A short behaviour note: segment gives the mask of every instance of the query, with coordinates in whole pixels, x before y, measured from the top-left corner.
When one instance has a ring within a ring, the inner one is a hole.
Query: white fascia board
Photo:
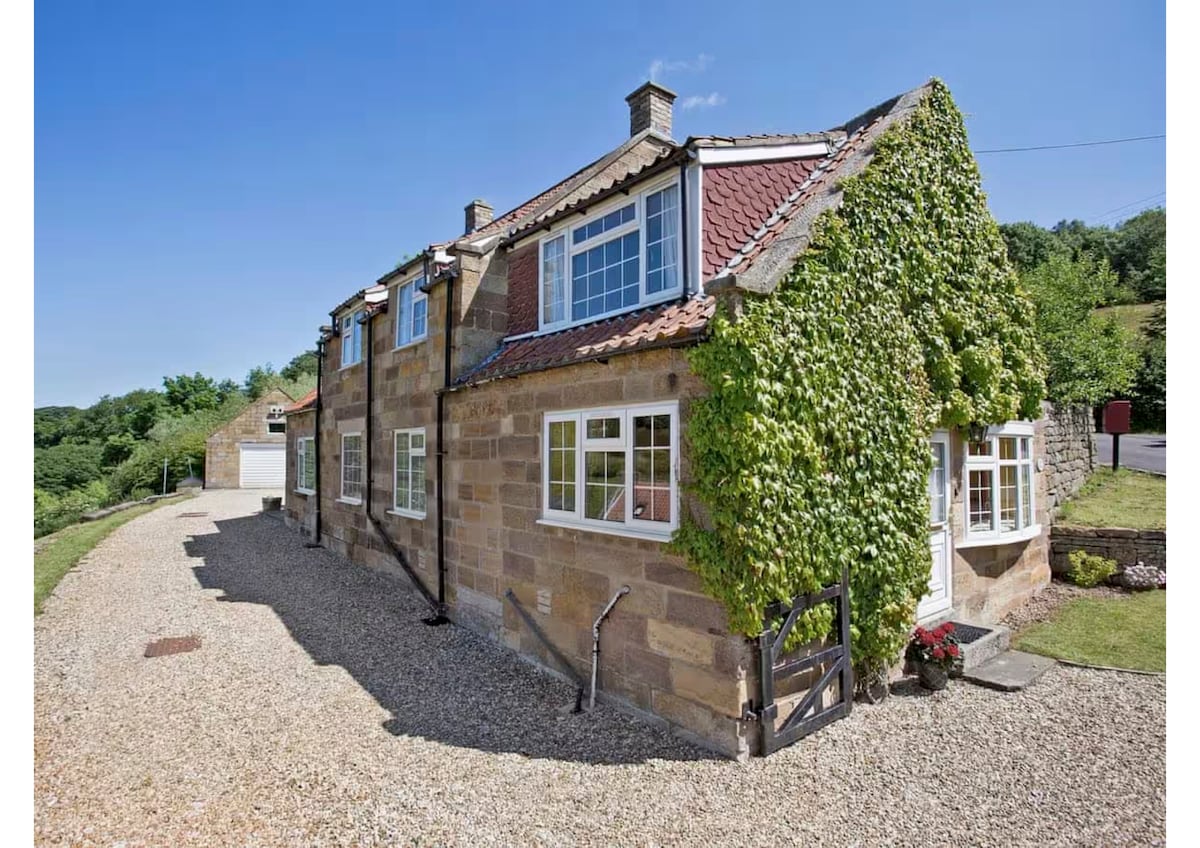
[[[718,165],[778,160],[785,159],[823,157],[829,154],[830,146],[825,142],[776,145],[713,147],[702,147],[697,149],[697,158],[701,165]]]

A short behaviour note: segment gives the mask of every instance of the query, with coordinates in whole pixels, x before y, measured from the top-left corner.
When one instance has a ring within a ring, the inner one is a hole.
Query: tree
[[[305,376],[316,376],[318,369],[318,356],[315,349],[303,352],[292,359],[280,372],[280,376],[289,381],[296,381]]]
[[[1018,222],[1000,225],[1000,229],[1005,241],[1009,259],[1018,272],[1029,271],[1047,261],[1051,256],[1067,254],[1068,250],[1060,238],[1050,231],[1031,222]]]
[[[1138,428],[1155,431],[1166,431],[1166,310],[1165,302],[1157,307],[1145,327],[1145,340],[1141,351],[1139,367],[1132,391],[1132,409],[1134,421]]]
[[[244,382],[244,392],[251,401],[256,400],[276,386],[281,382],[281,378],[269,361],[265,366],[256,366],[249,371]]]
[[[97,445],[63,443],[47,448],[35,448],[34,487],[56,495],[62,495],[103,477],[101,465],[101,448]]]
[[[1092,310],[1105,302],[1106,295],[1115,285],[1115,275],[1103,260],[1095,260],[1085,254],[1073,259],[1057,254],[1036,268],[1023,274],[1020,280],[1035,302],[1037,335],[1048,360],[1047,392],[1050,399],[1063,402],[1097,404],[1128,391],[1138,368],[1138,356],[1132,336],[1112,318],[1099,316]]]
[[[1125,283],[1134,290],[1142,303],[1166,298],[1166,214],[1164,209],[1158,208],[1145,211],[1121,224],[1117,231],[1117,238],[1111,261],[1114,269]]]
[[[228,387],[224,382],[219,386],[213,379],[198,372],[191,376],[182,374],[173,378],[163,377],[163,386],[167,403],[175,413],[187,413],[218,408],[228,393]],[[238,387],[230,381],[226,381],[236,392]]]

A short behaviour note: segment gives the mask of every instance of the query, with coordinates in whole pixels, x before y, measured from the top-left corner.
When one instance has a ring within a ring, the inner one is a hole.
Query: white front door
[[[948,470],[950,446],[948,432],[938,432],[930,439],[933,461],[929,479],[930,517],[930,543],[932,563],[928,594],[919,602],[917,613],[918,620],[926,620],[949,610],[952,605],[952,556],[949,518],[950,482]]]

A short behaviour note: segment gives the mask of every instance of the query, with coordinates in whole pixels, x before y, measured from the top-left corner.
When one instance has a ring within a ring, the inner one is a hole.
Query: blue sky
[[[505,211],[621,142],[629,131],[625,96],[655,69],[658,80],[678,92],[674,135],[824,130],[934,75],[946,80],[965,115],[975,149],[1098,140],[1165,133],[1165,12],[1160,2],[881,3],[819,9],[811,4],[638,3],[511,5],[446,1],[424,10],[398,3],[42,1],[35,9],[35,403],[88,405],[99,396],[159,385],[163,376],[196,371],[240,380],[252,366],[269,361],[278,367],[312,343],[330,308],[424,245],[461,232],[463,204],[479,196]],[[1031,220],[1047,226],[1064,217],[1109,222],[1163,200],[1166,143],[1152,141],[1072,150],[979,156],[993,213],[1000,221]]]

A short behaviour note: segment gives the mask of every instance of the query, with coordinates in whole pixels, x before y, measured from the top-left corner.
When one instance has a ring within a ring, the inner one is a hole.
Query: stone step
[[[1030,685],[1057,663],[1054,659],[1015,650],[1007,650],[964,672],[962,676],[964,680],[985,687],[1008,692],[1018,691]]]

